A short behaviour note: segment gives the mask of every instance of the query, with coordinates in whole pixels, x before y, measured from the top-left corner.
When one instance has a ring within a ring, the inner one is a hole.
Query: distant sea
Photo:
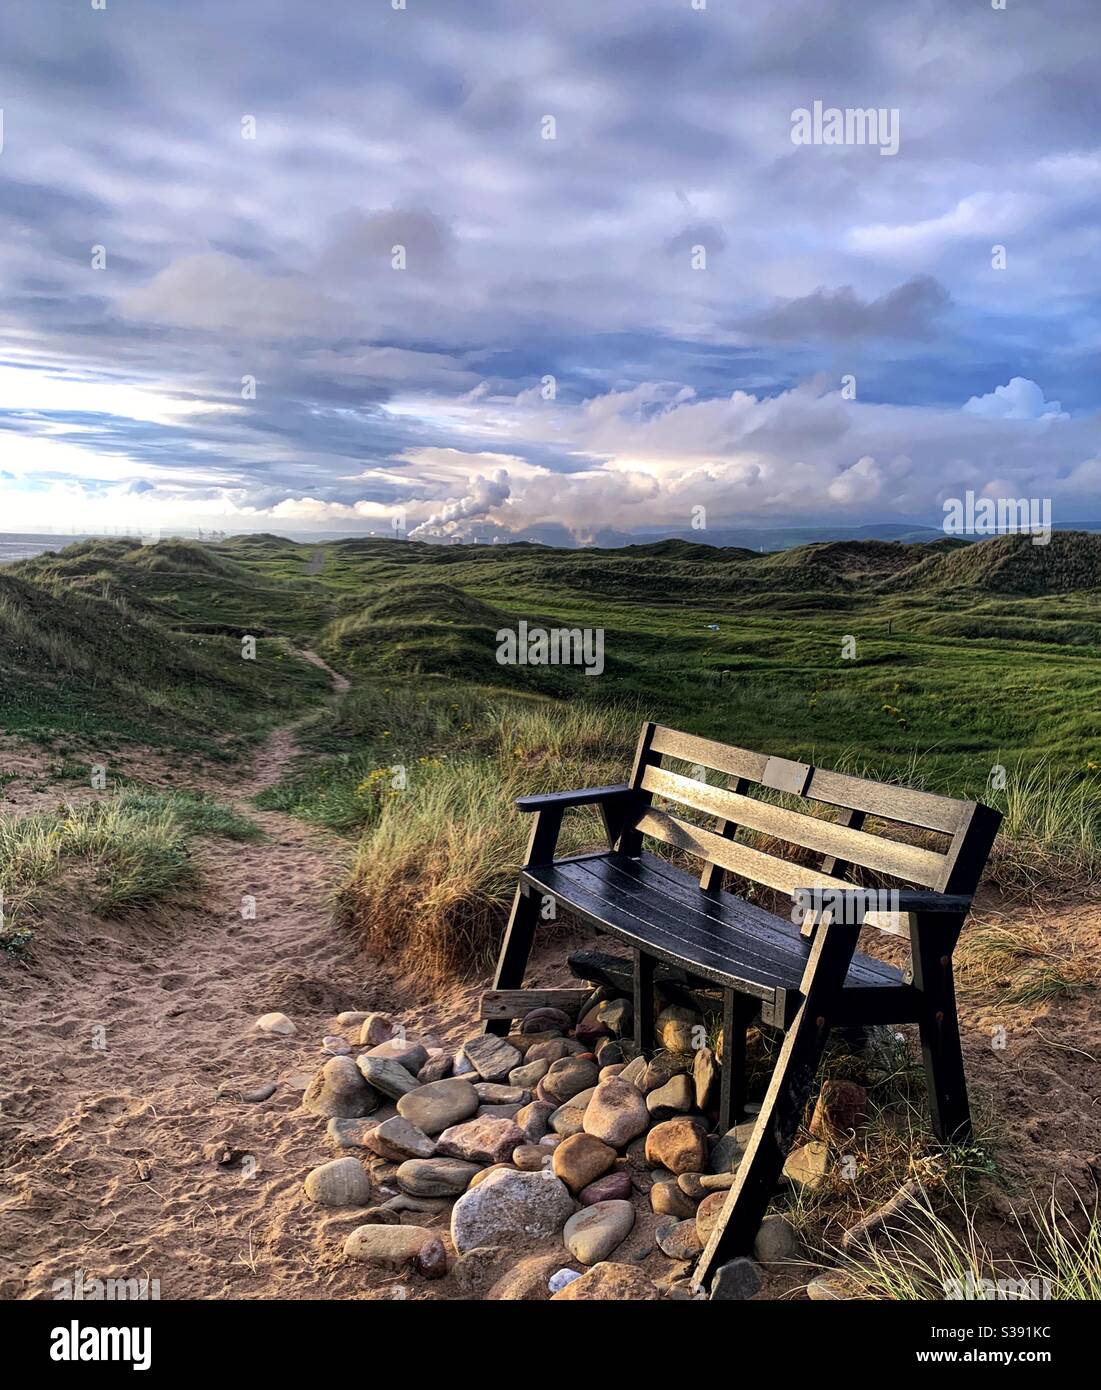
[[[48,550],[59,550],[77,541],[89,538],[78,534],[30,534],[0,533],[0,565],[6,564],[29,558]]]

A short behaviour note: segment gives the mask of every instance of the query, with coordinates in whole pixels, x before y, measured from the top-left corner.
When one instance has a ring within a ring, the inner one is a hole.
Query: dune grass
[[[197,836],[222,836],[237,840],[256,840],[261,832],[245,818],[208,798],[177,792],[127,791],[95,801],[22,817],[0,816],[0,898],[3,908],[0,942],[7,949],[23,948],[48,904],[61,887],[82,899],[90,911],[109,917],[162,900],[196,882],[196,867],[188,843]]]
[[[841,1258],[841,1267],[855,1280],[866,1298],[897,1301],[964,1300],[1034,1301],[1040,1299],[1062,1301],[1095,1301],[1101,1298],[1101,1231],[1096,1204],[1091,1208],[1074,1192],[1066,1207],[1055,1190],[1046,1204],[1033,1200],[1014,1220],[1021,1254],[1007,1257],[993,1252],[981,1234],[975,1210],[964,1195],[941,1205],[923,1188],[915,1202],[888,1223],[873,1243]]]
[[[412,764],[405,788],[366,789],[372,814],[340,896],[340,916],[362,933],[374,950],[402,954],[425,980],[437,980],[450,973],[485,969],[496,951],[531,822],[513,811],[512,799],[527,793],[598,784],[620,778],[638,733],[639,718],[634,710],[614,709],[597,713],[579,706],[508,703],[491,711],[478,737],[480,757],[461,749]],[[600,842],[593,813],[579,813],[565,821],[559,850],[567,854]]]

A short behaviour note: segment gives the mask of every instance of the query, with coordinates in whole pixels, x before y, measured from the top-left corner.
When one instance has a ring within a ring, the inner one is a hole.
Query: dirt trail
[[[321,1063],[320,1039],[343,1008],[388,1008],[394,1001],[384,980],[365,978],[366,964],[351,942],[331,926],[331,895],[346,848],[342,842],[279,813],[255,811],[247,799],[276,782],[297,747],[294,726],[273,731],[245,777],[221,795],[246,811],[267,833],[263,843],[206,842],[202,847],[203,887],[196,900],[108,924],[67,910],[37,933],[30,965],[0,964],[0,1158],[6,1178],[0,1204],[0,1297],[50,1298],[54,1280],[74,1278],[159,1278],[161,1297],[365,1297],[362,1272],[340,1263],[338,1234],[355,1224],[355,1213],[326,1214],[301,1199],[303,1174],[327,1157],[323,1122],[298,1110],[302,1087]],[[255,1018],[272,1009],[288,1013],[300,1030],[290,1039],[257,1033]],[[259,1105],[241,1101],[241,1091],[275,1081],[276,1095]],[[242,916],[242,903],[255,898],[255,920]],[[64,798],[56,792],[35,797],[42,806]],[[332,672],[335,694],[348,687],[345,679]]]

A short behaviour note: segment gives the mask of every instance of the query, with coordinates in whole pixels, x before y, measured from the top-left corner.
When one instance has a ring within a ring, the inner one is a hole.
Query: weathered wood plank
[[[944,854],[891,840],[691,779],[661,768],[648,767],[642,781],[643,788],[655,794],[770,835],[782,841],[845,859],[852,863],[928,887],[937,885],[946,871]],[[840,876],[826,875],[841,882]]]
[[[951,798],[892,784],[881,783],[816,767],[805,794],[809,799],[855,810],[908,825],[954,834],[967,813],[969,804]]]
[[[829,888],[852,889],[852,884],[832,877],[810,867],[803,867],[780,859],[734,841],[727,841],[713,832],[690,825],[660,810],[652,809],[638,820],[638,830],[672,846],[717,864],[757,883],[791,895],[798,888]]]
[[[579,988],[541,989],[534,988],[523,990],[490,990],[482,994],[479,1006],[479,1019],[521,1019],[534,1009],[547,1007],[559,1009],[570,1015],[576,1015],[592,991]]]
[[[663,726],[655,726],[650,745],[652,751],[735,776],[744,776],[755,782],[760,782],[768,760],[767,756],[669,729]]]

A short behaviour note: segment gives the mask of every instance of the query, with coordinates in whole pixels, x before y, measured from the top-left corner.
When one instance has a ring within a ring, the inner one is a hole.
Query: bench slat
[[[585,883],[593,894],[659,925],[674,935],[689,922],[699,939],[706,941],[721,953],[726,949],[733,934],[737,932],[741,957],[760,971],[762,979],[770,978],[777,984],[787,984],[796,968],[793,962],[797,949],[791,933],[763,931],[760,922],[769,916],[761,908],[754,908],[753,914],[734,913],[732,922],[670,896],[668,882],[657,876],[640,872],[638,861],[627,861],[621,866],[608,857],[577,862],[571,876],[574,881]]]
[[[894,784],[881,783],[816,767],[805,794],[808,798],[858,811],[912,826],[954,834],[969,814],[970,805],[966,802]]]
[[[790,843],[928,887],[937,886],[945,869],[945,856],[934,851],[893,841],[704,783],[652,765],[646,769],[641,787],[699,811],[712,814]]]
[[[781,892],[792,893],[798,888],[836,888],[852,891],[852,883],[823,873],[811,867],[805,867],[780,859],[687,823],[660,810],[650,809],[635,823],[641,832],[756,882]]]
[[[654,729],[650,746],[651,751],[710,768],[734,776],[744,776],[755,782],[761,782],[769,760],[768,756],[676,731],[660,725]]]
[[[815,767],[803,794],[809,799],[952,835],[964,825],[970,813],[969,803],[936,794]],[[647,755],[661,754],[765,785],[770,758],[766,755],[656,725],[653,730]]]
[[[810,949],[793,925],[729,894],[704,895],[691,876],[647,853],[638,861],[611,852],[525,870],[524,878],[538,889],[552,894],[564,908],[570,908],[648,953],[724,986],[734,985],[762,999],[771,999],[777,991],[798,989]],[[849,988],[899,986],[902,978],[896,968],[868,957],[854,955],[847,983]]]
[[[759,998],[772,1001],[777,986],[739,973],[733,968],[728,955],[717,951],[691,936],[683,926],[674,934],[660,928],[631,912],[624,905],[614,904],[567,877],[552,865],[533,871],[525,871],[525,877],[595,924],[611,931],[635,947],[660,960],[676,965],[687,965],[702,977],[724,986],[735,986]]]
[[[675,865],[654,855],[646,854],[627,870],[636,873],[639,880],[646,887],[660,887],[660,891],[682,907],[700,911],[722,925],[725,930],[747,930],[764,940],[781,944],[784,950],[791,950],[792,936],[799,928],[756,904],[749,903],[729,892],[703,898],[693,878]],[[856,955],[851,968],[852,982],[883,984],[882,963],[871,958]],[[621,871],[623,866],[619,857],[609,857],[607,863],[612,870]]]

